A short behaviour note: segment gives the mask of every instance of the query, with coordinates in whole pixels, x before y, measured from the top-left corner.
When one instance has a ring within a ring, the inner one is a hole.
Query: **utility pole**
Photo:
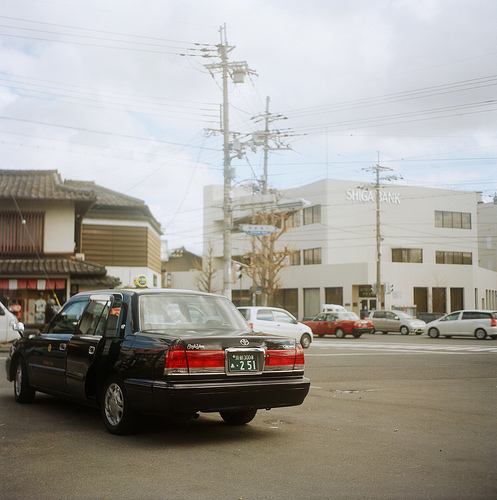
[[[382,310],[381,271],[381,231],[380,208],[380,176],[379,153],[378,156],[378,162],[375,168],[376,172],[375,192],[376,202],[376,300],[377,302],[376,306],[377,310]]]
[[[269,126],[271,122],[281,119],[288,119],[282,115],[274,115],[269,112],[269,106],[270,98],[266,96],[266,109],[264,114],[253,118],[257,121],[264,117],[264,132],[259,131],[253,134],[253,143],[257,146],[263,146],[264,150],[264,166],[262,184],[262,194],[267,194],[268,190],[268,155],[270,150],[287,150],[291,149],[288,145],[282,143],[280,137],[282,137],[279,131],[270,131]],[[275,144],[274,146],[270,146],[269,141],[272,140]],[[291,134],[285,134],[284,137],[287,137]]]
[[[230,301],[232,297],[232,214],[231,191],[231,181],[233,176],[231,166],[231,149],[229,123],[228,78],[229,75],[233,79],[234,83],[242,83],[246,74],[255,73],[248,68],[247,62],[228,62],[228,55],[236,47],[227,45],[226,36],[226,26],[220,28],[221,42],[217,47],[220,63],[211,64],[205,66],[212,74],[213,70],[221,70],[222,76],[223,104],[222,120],[224,167],[223,210],[223,293]]]
[[[381,232],[381,209],[380,211],[382,181],[389,181],[398,179],[399,177],[394,175],[388,176],[380,177],[380,172],[393,171],[390,168],[381,166],[379,160],[379,152],[378,155],[378,161],[375,166],[366,170],[371,170],[375,172],[375,182],[373,186],[375,190],[376,206],[376,272],[375,291],[377,304],[376,305],[377,310],[382,310],[382,302],[384,302],[385,291],[382,287],[381,272],[381,243],[383,239]]]

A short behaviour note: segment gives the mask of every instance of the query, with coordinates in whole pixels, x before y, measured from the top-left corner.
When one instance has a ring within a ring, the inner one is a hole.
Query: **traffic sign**
[[[256,235],[267,235],[279,229],[273,225],[261,225],[249,224],[245,224],[240,226],[241,230],[249,234]]]

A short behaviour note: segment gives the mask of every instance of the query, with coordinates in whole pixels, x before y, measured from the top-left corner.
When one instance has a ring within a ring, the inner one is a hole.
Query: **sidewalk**
[[[0,352],[9,352],[11,347],[12,343],[0,343]]]

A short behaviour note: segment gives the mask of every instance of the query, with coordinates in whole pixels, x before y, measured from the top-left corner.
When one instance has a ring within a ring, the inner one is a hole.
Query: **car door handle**
[[[61,343],[59,346],[59,350],[61,351],[65,351],[67,347],[67,344],[65,343]]]
[[[88,350],[88,352],[91,356],[92,355],[95,353],[95,346],[90,346]]]

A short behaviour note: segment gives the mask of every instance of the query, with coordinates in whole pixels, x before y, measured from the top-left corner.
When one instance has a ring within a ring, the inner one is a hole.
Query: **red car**
[[[314,335],[322,336],[327,335],[335,335],[339,338],[344,338],[347,334],[352,336],[358,338],[365,333],[372,333],[374,329],[373,323],[369,320],[361,320],[354,312],[324,312],[317,315],[313,320],[304,322],[307,325],[312,329]]]

